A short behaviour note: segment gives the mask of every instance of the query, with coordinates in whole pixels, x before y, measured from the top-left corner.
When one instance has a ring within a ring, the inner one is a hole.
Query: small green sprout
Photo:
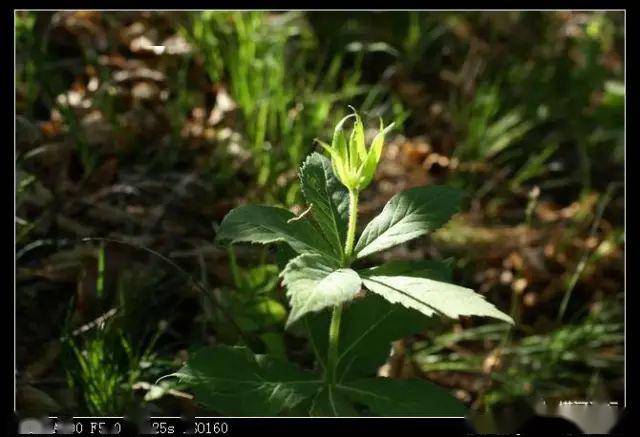
[[[342,183],[351,191],[361,191],[371,183],[381,157],[385,134],[394,127],[395,122],[385,127],[381,118],[380,121],[380,130],[373,140],[368,150],[365,144],[364,128],[361,118],[354,110],[354,114],[349,114],[340,121],[335,128],[331,146],[317,139],[316,140],[330,155],[334,172]],[[343,129],[344,123],[351,117],[355,117],[354,125],[348,143]]]

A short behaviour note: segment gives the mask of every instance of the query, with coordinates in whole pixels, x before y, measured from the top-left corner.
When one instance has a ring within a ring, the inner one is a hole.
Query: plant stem
[[[327,382],[331,385],[335,384],[338,353],[339,336],[342,311],[342,305],[336,305],[333,310],[329,333],[328,361],[327,372]]]
[[[349,217],[346,241],[345,244],[345,264],[349,264],[351,260],[355,238],[356,224],[357,220],[358,200],[358,192],[354,190],[349,190]]]
[[[342,312],[342,305],[336,305],[333,309],[332,317],[329,332],[329,336],[327,372],[327,381],[330,385],[334,385],[336,381],[336,372],[338,357],[339,336]],[[358,197],[358,192],[354,190],[349,190],[349,217],[346,241],[345,242],[345,258],[344,262],[345,266],[350,263],[354,244],[357,219]]]

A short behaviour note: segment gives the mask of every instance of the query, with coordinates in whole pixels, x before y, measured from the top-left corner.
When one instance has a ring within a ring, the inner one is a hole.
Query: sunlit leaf
[[[429,186],[412,188],[397,194],[386,204],[381,213],[366,226],[356,245],[355,252],[359,258],[372,254],[421,236],[438,228],[448,221],[451,216],[460,208],[461,192],[453,187],[433,185]]]
[[[291,221],[296,217],[293,213],[287,210],[275,207],[254,205],[246,205],[234,209],[225,216],[218,230],[215,241],[219,244],[227,244],[241,242],[263,243],[286,242],[298,253],[316,253],[328,257],[336,259],[340,258],[332,249],[330,245],[308,220],[304,219]]]
[[[312,205],[311,212],[325,235],[326,239],[334,246],[334,250],[342,255],[344,242],[346,238],[348,217],[349,197],[347,189],[337,178],[332,170],[331,161],[318,153],[313,153],[306,160],[300,170],[300,178],[303,193],[308,204]]]
[[[352,299],[361,288],[362,281],[356,272],[347,268],[339,268],[337,264],[332,265],[327,263],[322,257],[311,255],[302,255],[290,261],[282,273],[283,283],[287,290],[287,295],[290,301],[291,309],[287,323],[287,327],[294,323],[301,317],[310,312],[318,311],[324,308],[337,305]]]
[[[385,134],[394,127],[394,122],[385,128],[383,127],[382,120],[380,120],[380,131],[373,140],[370,148],[359,169],[360,178],[359,185],[361,190],[369,185],[373,178],[382,154],[382,150],[384,143]]]
[[[407,272],[407,263],[394,263],[365,270],[359,272],[366,288],[382,296],[392,303],[400,303],[406,307],[415,309],[428,316],[435,314],[441,314],[453,318],[470,315],[490,317],[505,321],[514,324],[512,318],[499,310],[482,296],[471,289],[430,278],[429,276],[439,278],[437,268],[416,270]]]

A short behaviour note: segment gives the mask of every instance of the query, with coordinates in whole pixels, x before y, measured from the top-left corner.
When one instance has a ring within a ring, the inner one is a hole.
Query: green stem
[[[229,264],[233,281],[236,288],[239,288],[241,285],[241,281],[239,269],[238,267],[234,249],[231,244],[228,249]]]
[[[327,372],[327,381],[330,385],[334,385],[336,381],[336,374],[338,358],[338,351],[340,328],[343,305],[336,305],[333,309],[332,317],[329,332],[329,336]],[[353,251],[357,219],[358,197],[358,192],[349,190],[349,217],[346,241],[345,242],[345,257],[344,264],[347,265],[350,263]]]
[[[357,218],[358,206],[358,192],[354,190],[349,190],[349,217],[347,235],[345,245],[345,264],[349,264],[351,261],[351,257],[353,252],[353,248],[355,240],[355,235]]]
[[[339,336],[342,312],[342,305],[336,305],[333,310],[329,333],[328,361],[327,372],[327,382],[332,385],[336,382],[336,372],[338,357],[338,352]]]

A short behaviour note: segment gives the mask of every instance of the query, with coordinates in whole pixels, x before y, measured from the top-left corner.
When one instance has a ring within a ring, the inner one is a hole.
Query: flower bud
[[[330,155],[334,172],[340,181],[351,191],[361,191],[371,183],[381,157],[385,134],[393,127],[394,122],[385,128],[380,118],[380,129],[368,150],[365,144],[364,127],[359,115],[355,112],[346,116],[336,125],[331,146],[318,140],[321,145]],[[348,143],[343,128],[344,124],[350,117],[355,117],[354,125]]]

